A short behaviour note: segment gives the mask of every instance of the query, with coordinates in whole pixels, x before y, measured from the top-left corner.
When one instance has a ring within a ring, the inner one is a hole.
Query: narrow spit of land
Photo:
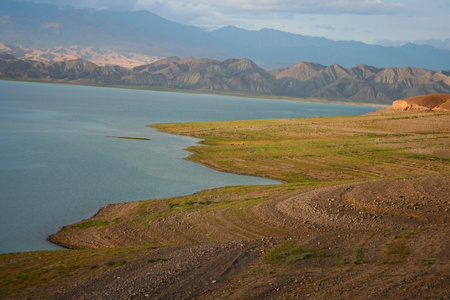
[[[0,256],[2,298],[47,297],[57,299],[143,298],[160,299],[196,298],[200,299],[325,298],[369,299],[390,298],[441,298],[450,297],[450,151],[450,113],[390,113],[351,117],[334,117],[302,119],[197,123],[153,125],[161,131],[201,138],[203,145],[189,148],[192,153],[189,159],[222,171],[266,177],[283,181],[283,185],[229,187],[203,191],[189,196],[109,205],[92,218],[66,227],[50,238],[53,242],[78,250],[8,254]]]

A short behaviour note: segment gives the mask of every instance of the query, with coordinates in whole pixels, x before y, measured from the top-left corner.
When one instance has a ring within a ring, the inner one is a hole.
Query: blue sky
[[[393,44],[433,39],[446,40],[441,46],[450,48],[450,0],[271,0],[94,0],[34,0],[34,2],[43,2],[56,4],[61,6],[68,5],[78,8],[85,8],[123,10],[149,10],[165,18],[179,23],[197,26],[209,30],[231,25],[250,30],[258,30],[264,28],[271,28],[284,31],[312,36],[320,36],[335,40],[354,40],[372,44],[376,43]],[[433,43],[439,44],[437,40]]]

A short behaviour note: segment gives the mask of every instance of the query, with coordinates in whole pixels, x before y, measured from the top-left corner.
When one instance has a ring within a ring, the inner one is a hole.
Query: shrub
[[[359,246],[355,248],[354,254],[354,258],[353,262],[356,264],[360,264],[363,263],[364,257],[364,249],[360,246]]]

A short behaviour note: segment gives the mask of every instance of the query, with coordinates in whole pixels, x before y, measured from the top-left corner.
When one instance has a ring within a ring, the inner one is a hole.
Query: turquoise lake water
[[[60,247],[46,241],[47,237],[63,226],[92,216],[102,207],[110,203],[161,198],[190,194],[205,189],[233,185],[274,184],[271,180],[218,172],[185,160],[189,153],[182,149],[197,143],[197,139],[165,134],[144,126],[150,124],[173,122],[263,119],[274,118],[290,118],[364,114],[373,111],[374,107],[354,106],[204,95],[94,87],[0,81],[0,253],[56,249]],[[107,136],[127,136],[149,138],[145,141],[111,138]]]

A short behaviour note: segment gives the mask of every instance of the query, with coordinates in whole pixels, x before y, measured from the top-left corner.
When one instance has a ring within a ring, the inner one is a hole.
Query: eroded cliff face
[[[420,96],[399,100],[393,101],[392,107],[394,110],[411,111],[450,111],[450,94],[431,94],[433,95]]]

